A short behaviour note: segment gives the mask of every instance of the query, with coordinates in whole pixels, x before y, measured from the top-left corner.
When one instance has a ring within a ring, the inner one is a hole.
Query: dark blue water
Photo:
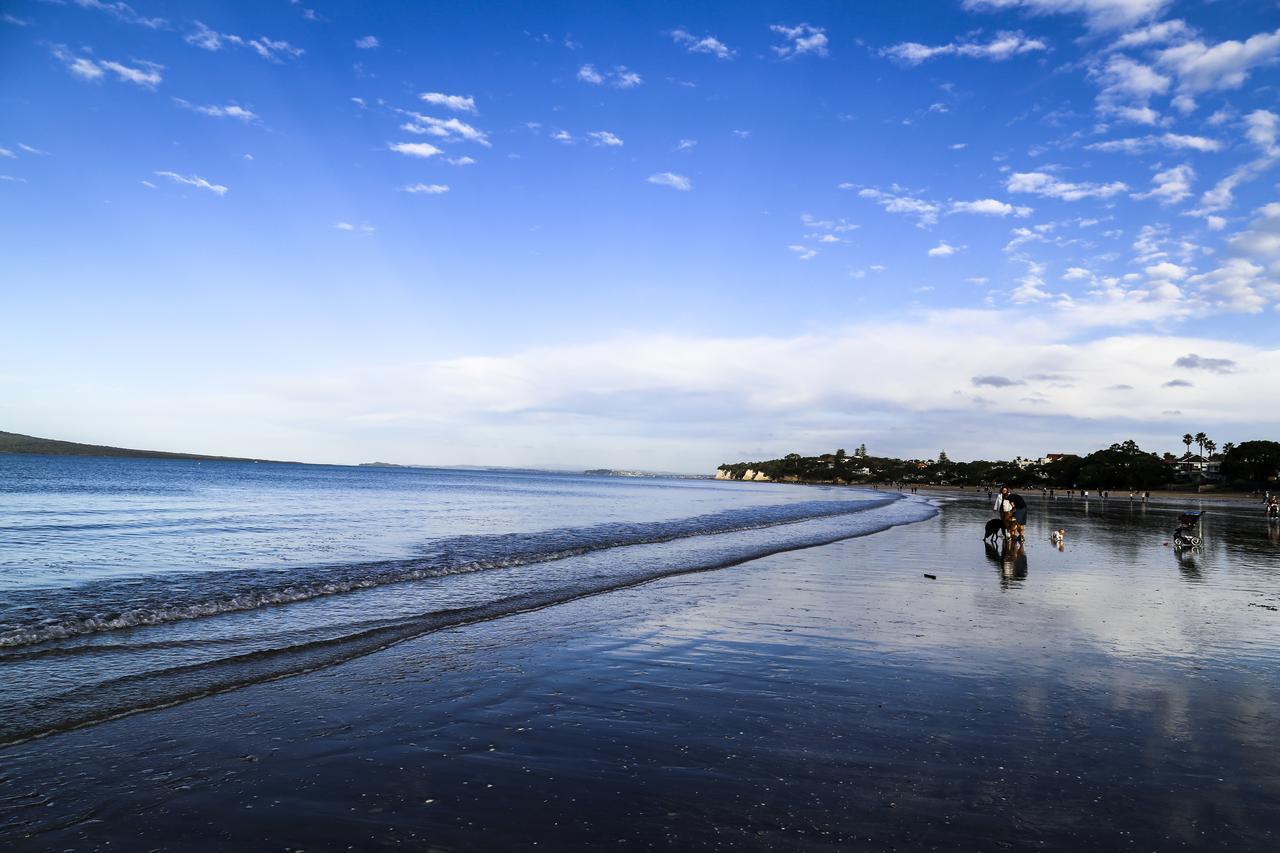
[[[445,626],[482,620],[678,573],[730,566],[768,554],[831,542],[927,518],[935,511],[924,502],[873,491],[695,480],[592,477],[534,472],[492,472],[0,455],[0,735],[1,744],[336,662]]]

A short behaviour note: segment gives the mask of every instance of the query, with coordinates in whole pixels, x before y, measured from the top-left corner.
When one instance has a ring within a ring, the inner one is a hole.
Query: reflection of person
[[[1025,580],[1028,575],[1028,563],[1022,543],[1006,539],[999,550],[989,544],[985,547],[988,558],[998,565],[1002,589],[1007,589],[1017,584],[1013,582]]]

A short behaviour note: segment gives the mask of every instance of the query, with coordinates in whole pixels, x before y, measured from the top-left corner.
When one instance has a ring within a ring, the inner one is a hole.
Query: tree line
[[[1160,455],[1142,450],[1134,440],[1126,440],[1083,456],[1068,453],[1049,460],[994,460],[954,461],[943,450],[935,459],[927,460],[872,456],[863,445],[850,456],[844,449],[811,457],[792,453],[780,459],[725,464],[718,467],[733,479],[741,479],[748,470],[758,472],[772,480],[824,483],[857,483],[884,482],[971,486],[1006,484],[1019,487],[1148,490],[1202,483],[1206,478],[1205,471],[1188,470],[1171,454]],[[1265,488],[1276,484],[1280,476],[1280,443],[1267,439],[1225,444],[1214,482],[1238,488]],[[1203,434],[1183,436],[1184,444],[1198,443],[1203,451],[1215,451],[1217,446]]]

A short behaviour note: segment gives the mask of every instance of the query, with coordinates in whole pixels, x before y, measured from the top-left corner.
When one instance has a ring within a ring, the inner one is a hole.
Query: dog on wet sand
[[[1007,537],[1003,520],[999,518],[995,518],[988,521],[985,526],[985,530],[984,541],[993,541],[998,537]]]

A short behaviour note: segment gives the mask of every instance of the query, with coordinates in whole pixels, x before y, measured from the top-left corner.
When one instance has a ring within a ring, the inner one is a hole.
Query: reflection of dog
[[[984,541],[994,541],[997,536],[1003,536],[1007,537],[1003,520],[996,518],[986,522],[985,529]]]

